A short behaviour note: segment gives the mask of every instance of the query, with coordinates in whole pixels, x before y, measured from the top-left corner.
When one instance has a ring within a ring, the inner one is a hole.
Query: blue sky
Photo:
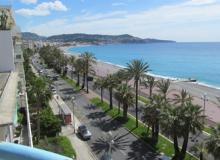
[[[132,35],[144,38],[150,38],[169,39],[179,41],[220,41],[220,34],[219,30],[220,26],[220,0],[0,0],[0,4],[7,2],[12,4],[17,24],[21,27],[22,31],[28,31],[38,33],[38,34],[48,36],[57,34],[74,33],[105,34],[132,34]]]

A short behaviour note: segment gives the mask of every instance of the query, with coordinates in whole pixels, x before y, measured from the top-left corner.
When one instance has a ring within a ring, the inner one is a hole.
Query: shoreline
[[[216,97],[220,97],[220,89],[216,87],[209,87],[211,86],[204,84],[199,83],[201,82],[187,82],[182,79],[178,78],[167,77],[153,74],[147,74],[156,78],[156,80],[163,79],[170,79],[171,84],[169,89],[168,98],[173,98],[173,93],[178,93],[183,89],[193,96],[194,100],[193,101],[194,104],[197,104],[204,108],[204,101],[202,98],[206,93],[208,100],[206,103],[205,112],[208,122],[209,125],[216,125],[216,123],[220,123],[220,101],[219,103]],[[104,77],[108,74],[111,74],[116,72],[122,68],[124,68],[124,66],[119,65],[111,63],[112,62],[106,62],[101,60],[97,60],[97,62],[93,67],[95,71],[97,76]],[[140,85],[140,91],[144,96],[148,96],[149,90],[150,89],[146,89],[143,85]],[[68,51],[68,48],[66,46],[65,51],[62,47],[61,49],[65,52],[63,53],[70,56],[73,55],[79,55],[79,53],[75,53]],[[156,87],[153,91],[154,93],[158,93],[158,89]],[[132,82],[128,84],[130,85],[134,84]]]
[[[218,90],[220,91],[220,86],[216,86],[211,84],[209,84],[205,82],[197,81],[196,79],[196,82],[190,82],[190,80],[186,78],[182,78],[167,76],[151,73],[150,72],[146,74],[149,75],[159,79],[168,79],[172,81],[176,81],[181,82],[191,83],[205,87]],[[79,47],[88,46],[90,45],[76,45],[76,46],[60,47],[60,49],[64,51],[65,54],[71,55],[75,55],[75,56],[80,54],[82,53],[73,52],[69,51],[69,48]],[[97,59],[96,61],[103,63],[105,63],[111,65],[115,67],[119,67],[121,69],[126,68],[125,66],[106,61]],[[189,78],[191,78],[190,76]]]

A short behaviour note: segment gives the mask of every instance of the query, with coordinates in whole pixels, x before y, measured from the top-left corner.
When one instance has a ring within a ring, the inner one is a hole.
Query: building
[[[22,44],[21,37],[20,29],[16,26],[13,18],[12,11],[10,6],[0,6],[0,15],[1,19],[0,24],[0,141],[15,142],[24,144],[32,146],[32,137],[30,127],[31,126],[27,125],[28,129],[28,138],[24,139],[19,135],[15,135],[17,125],[18,115],[17,113],[20,108],[24,108],[25,111],[28,105],[25,90],[25,76],[23,66],[23,59],[21,45]]]

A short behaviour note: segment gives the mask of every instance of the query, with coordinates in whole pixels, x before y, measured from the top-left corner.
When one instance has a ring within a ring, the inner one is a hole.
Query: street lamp
[[[205,93],[203,94],[201,99],[203,100],[203,117],[204,115],[203,123],[205,123],[205,113],[206,105],[206,101],[208,101],[207,94],[208,93]]]
[[[74,113],[75,101],[75,97],[73,95],[72,100],[73,101],[71,101],[73,105],[73,119],[72,117],[73,121],[74,132],[75,134],[75,122],[74,115],[75,117]]]

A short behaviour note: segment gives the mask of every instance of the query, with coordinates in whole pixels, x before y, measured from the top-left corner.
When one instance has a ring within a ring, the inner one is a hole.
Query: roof
[[[0,73],[0,96],[1,98],[1,93],[2,93],[7,82],[8,78],[10,74],[11,73]]]
[[[1,142],[3,143],[0,143],[0,156],[1,154],[0,160],[28,160],[26,159],[31,160],[72,160],[72,158],[71,158],[54,153],[46,151],[41,149],[33,148],[30,147],[17,144],[5,142]]]
[[[67,115],[72,114],[72,111],[70,109],[62,99],[60,96],[56,95],[57,96],[54,96],[55,101],[56,101],[60,108],[60,110],[65,114],[63,115]]]
[[[16,113],[16,101],[17,89],[18,77],[18,73],[14,72],[12,72],[9,77],[3,92],[1,97],[0,98],[0,125],[14,124],[14,120]]]

